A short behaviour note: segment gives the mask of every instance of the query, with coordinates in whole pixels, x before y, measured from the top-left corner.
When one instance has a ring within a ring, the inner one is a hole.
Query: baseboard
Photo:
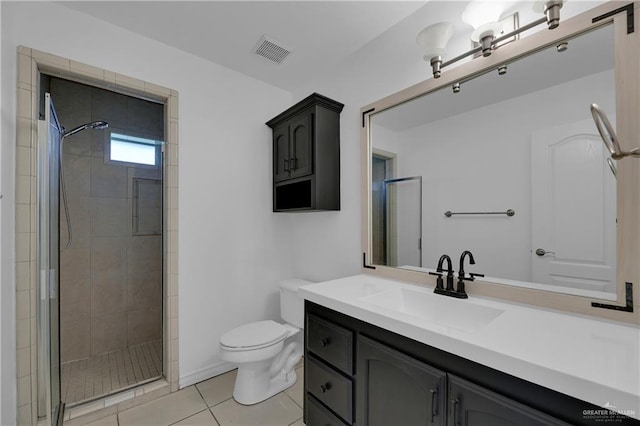
[[[208,379],[213,377],[227,372],[237,368],[237,366],[233,364],[229,363],[225,361],[220,361],[210,366],[203,368],[191,373],[185,375],[180,377],[179,382],[179,387],[183,388]]]

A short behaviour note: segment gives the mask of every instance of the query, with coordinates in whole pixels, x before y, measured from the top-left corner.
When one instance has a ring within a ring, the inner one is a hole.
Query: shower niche
[[[340,210],[340,113],[344,105],[314,92],[309,96],[266,123],[273,131],[273,212],[336,210]]]

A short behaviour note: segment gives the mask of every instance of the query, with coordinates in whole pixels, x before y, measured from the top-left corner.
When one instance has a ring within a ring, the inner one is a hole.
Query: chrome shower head
[[[84,124],[73,129],[68,131],[64,131],[62,138],[63,136],[63,138],[74,135],[75,134],[89,128],[94,129],[103,129],[108,127],[108,123],[104,121],[95,121],[93,122]]]

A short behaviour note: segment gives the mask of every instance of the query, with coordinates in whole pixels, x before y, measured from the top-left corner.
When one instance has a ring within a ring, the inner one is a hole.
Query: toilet
[[[301,339],[294,338],[304,326],[304,299],[298,296],[298,288],[311,282],[299,279],[293,279],[280,282],[280,298],[281,318],[286,322],[282,324],[271,320],[259,321],[243,325],[229,331],[220,337],[221,359],[238,366],[237,376],[233,393],[234,398],[239,404],[248,405],[259,403],[292,386],[296,381],[295,367],[302,355]]]

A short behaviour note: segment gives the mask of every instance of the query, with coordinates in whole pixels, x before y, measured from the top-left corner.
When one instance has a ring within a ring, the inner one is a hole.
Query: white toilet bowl
[[[237,376],[233,396],[238,403],[248,405],[259,403],[293,385],[296,381],[295,367],[302,355],[302,347],[298,342],[285,340],[298,334],[303,325],[303,299],[297,298],[297,288],[310,282],[300,280],[292,280],[281,283],[281,316],[290,323],[281,324],[270,320],[254,322],[240,326],[224,334],[220,339],[221,359],[238,366]]]

